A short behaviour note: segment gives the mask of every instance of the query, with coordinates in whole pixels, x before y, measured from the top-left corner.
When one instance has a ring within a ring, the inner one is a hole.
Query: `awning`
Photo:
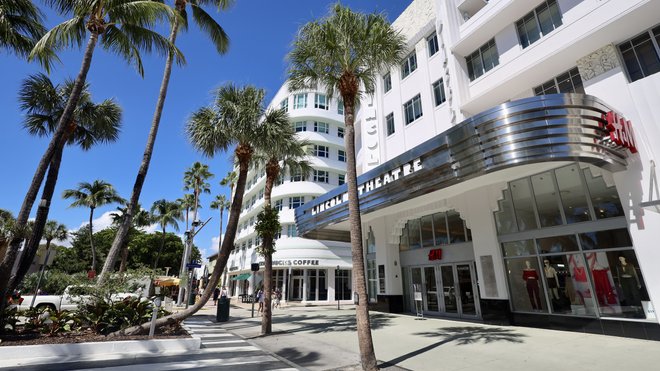
[[[235,281],[240,280],[246,280],[250,278],[251,276],[251,274],[249,273],[242,273],[244,274],[240,274],[230,279]]]
[[[180,283],[180,279],[173,277],[168,277],[164,276],[166,277],[159,277],[154,280],[154,284],[157,286],[165,287],[172,286],[178,286]]]

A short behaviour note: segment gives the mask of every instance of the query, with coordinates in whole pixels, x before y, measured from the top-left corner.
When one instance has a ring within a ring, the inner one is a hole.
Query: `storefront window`
[[[544,238],[537,239],[537,242],[539,253],[544,254],[565,252],[578,251],[577,241],[574,235],[567,235],[565,236],[559,236]]]
[[[421,229],[422,247],[430,247],[434,246],[433,226],[432,215],[428,215],[421,218]]]
[[[379,287],[379,293],[384,294],[385,294],[386,290],[385,277],[385,266],[383,265],[378,265],[378,269]]]
[[[352,289],[351,270],[335,270],[335,300],[352,300]]]
[[[606,249],[625,247],[632,247],[632,242],[627,229],[624,228],[620,229],[616,229],[585,233],[580,233],[579,236],[582,247],[583,250]]]
[[[420,226],[419,219],[415,219],[408,221],[407,225],[408,233],[408,241],[410,249],[417,249],[421,247],[420,232]]]
[[[531,177],[531,180],[536,202],[541,227],[548,227],[563,224],[559,206],[559,201],[553,178],[550,172],[546,172]]]
[[[317,270],[311,269],[309,269],[307,273],[308,284],[307,287],[308,292],[307,295],[307,300],[309,301],[313,301],[317,300],[316,296],[317,282]]]
[[[318,273],[318,300],[321,301],[327,301],[328,297],[327,290],[327,277],[326,270],[319,270]]]
[[[410,247],[408,241],[408,230],[407,226],[402,229],[402,233],[400,239],[399,250],[401,251],[405,251],[410,250]]]
[[[510,194],[509,190],[504,190],[503,195],[503,199],[498,201],[498,210],[495,214],[495,218],[498,234],[503,234],[512,233],[517,231],[513,209],[511,202]]]
[[[450,243],[457,243],[464,242],[467,240],[463,221],[458,213],[454,212],[447,212],[447,221],[449,232]]]
[[[522,256],[535,255],[536,251],[535,245],[533,240],[524,240],[520,241],[507,242],[503,243],[503,248],[504,256],[507,257]]]
[[[538,228],[536,221],[535,211],[534,209],[531,189],[529,185],[528,178],[524,178],[510,183],[512,197],[517,223],[519,231],[523,231]]]
[[[433,220],[435,239],[435,245],[445,245],[449,243],[448,233],[446,224],[446,220],[445,213],[437,213],[433,215]]]
[[[624,251],[592,252],[584,254],[591,268],[591,278],[593,282],[595,294],[601,316],[611,317],[646,318],[645,313],[650,307],[649,298],[635,254],[631,249]]]
[[[374,259],[367,259],[367,266],[368,294],[371,300],[372,299],[376,298],[378,280],[376,276],[376,263]]]
[[[580,170],[577,164],[569,165],[555,170],[561,198],[567,223],[569,224],[579,222],[590,221],[591,219],[584,188],[581,181]]]
[[[549,298],[551,302],[551,308],[553,313],[595,316],[595,307],[594,300],[587,277],[587,269],[581,254],[569,254],[567,255],[556,255],[543,257],[543,270],[544,278],[547,284]]]
[[[584,173],[594,212],[597,219],[602,219],[623,216],[624,212],[615,187],[613,186],[608,187],[602,176],[594,177],[590,169],[585,169]]]
[[[512,303],[514,311],[541,312],[547,312],[547,306],[543,292],[543,288],[538,263],[535,257],[530,257],[526,258],[506,259],[509,285]]]

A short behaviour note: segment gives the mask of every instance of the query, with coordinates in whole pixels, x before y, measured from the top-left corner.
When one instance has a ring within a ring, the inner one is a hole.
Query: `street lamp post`
[[[336,268],[335,278],[335,282],[337,287],[335,287],[335,294],[337,298],[337,309],[340,310],[340,298],[338,290],[339,290],[339,281],[337,280],[337,276],[339,272],[340,267],[338,264]]]

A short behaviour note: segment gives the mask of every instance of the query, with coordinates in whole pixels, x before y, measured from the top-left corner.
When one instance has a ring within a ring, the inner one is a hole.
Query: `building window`
[[[427,38],[427,43],[428,47],[429,57],[435,55],[439,50],[439,45],[438,40],[437,33],[434,32],[432,35]]]
[[[346,152],[343,150],[338,150],[338,161],[345,162],[346,162]]]
[[[318,157],[323,157],[328,158],[329,156],[329,149],[327,146],[319,145],[314,145],[313,150],[313,154]]]
[[[280,109],[282,109],[286,112],[288,112],[288,97],[284,99],[280,102]]]
[[[439,80],[432,84],[433,91],[435,104],[435,106],[438,106],[446,101],[443,79],[439,79]]]
[[[327,110],[328,108],[327,96],[324,94],[315,93],[315,106],[313,107],[317,108]]]
[[[367,259],[367,266],[368,294],[371,301],[377,300],[377,290],[378,280],[376,276],[376,264],[374,259]]]
[[[343,174],[338,174],[338,185],[342,185],[345,184],[345,175]]]
[[[538,96],[543,95],[561,93],[577,93],[584,94],[585,92],[581,78],[577,67],[576,67],[564,73],[563,73],[548,81],[534,88],[534,94]]]
[[[295,94],[294,97],[294,109],[306,108],[307,106],[307,94],[305,93],[301,93],[299,94]]]
[[[352,300],[352,289],[351,270],[340,270],[335,270],[335,300]]]
[[[405,78],[417,69],[417,66],[416,53],[413,51],[410,55],[406,57],[401,66],[401,74],[403,80]]]
[[[465,224],[458,213],[454,211],[450,211],[426,215],[418,219],[409,220],[402,231],[399,247],[401,252],[412,249],[425,248],[461,243],[471,241],[471,231]]]
[[[342,99],[338,100],[337,111],[338,114],[343,115],[344,113],[344,103]]]
[[[393,113],[391,113],[386,116],[386,120],[387,134],[389,136],[395,133],[395,127]]]
[[[294,125],[295,132],[303,132],[307,130],[307,122],[303,121],[299,121],[301,122],[295,122]]]
[[[404,109],[405,123],[407,125],[411,123],[423,115],[421,103],[421,96],[418,94],[410,100],[403,104]]]
[[[282,211],[283,207],[283,200],[281,199],[279,199],[275,201],[275,205],[274,208],[279,211]]]
[[[337,130],[337,136],[340,138],[344,138],[344,133],[345,131],[343,127],[338,127]]]
[[[386,290],[385,279],[385,266],[383,265],[378,265],[378,269],[379,289],[379,293],[381,294],[385,294]]]
[[[318,132],[328,134],[329,132],[329,124],[324,122],[314,122],[314,132]]]
[[[289,203],[288,205],[289,209],[294,209],[301,206],[304,202],[304,197],[300,196],[296,196],[292,197],[289,197]]]
[[[392,84],[391,77],[390,73],[388,73],[383,76],[383,80],[384,92],[387,92],[391,90],[392,88]]]
[[[324,183],[328,183],[329,179],[329,173],[326,171],[318,170],[314,170],[313,177],[315,178],[313,178],[315,182]]]
[[[562,25],[562,16],[556,0],[546,0],[539,6],[524,16],[516,22],[516,30],[517,28],[520,43],[524,49],[555,29]]]
[[[467,57],[466,61],[468,69],[468,74],[471,81],[473,81],[499,64],[499,58],[497,49],[494,38],[489,41]]]
[[[288,224],[287,227],[287,237],[296,237],[298,236],[296,226],[295,224]]]
[[[618,46],[621,53],[631,82],[638,80],[656,73],[660,71],[660,26],[655,27],[634,38],[623,43]]]
[[[290,182],[296,182],[305,181],[305,176],[300,172],[295,172],[295,171],[290,174]]]

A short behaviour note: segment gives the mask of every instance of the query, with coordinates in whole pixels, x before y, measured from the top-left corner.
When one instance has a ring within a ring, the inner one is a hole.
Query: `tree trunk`
[[[262,243],[262,250],[264,253],[264,309],[262,319],[262,327],[261,331],[262,335],[272,334],[272,307],[271,305],[273,289],[272,284],[272,266],[273,260],[272,258],[274,242],[272,236],[264,236]],[[264,192],[264,208],[271,208],[272,198],[271,200],[273,185],[275,180],[279,176],[280,168],[278,159],[270,159],[266,165],[266,180]]]
[[[350,235],[351,239],[354,288],[358,295],[359,303],[356,307],[356,317],[359,346],[362,366],[364,370],[377,370],[378,367],[371,334],[365,275],[364,257],[362,241],[361,219],[357,185],[356,161],[355,156],[354,97],[343,97],[345,109],[345,146],[347,158],[347,173],[346,180],[348,191]]]
[[[185,310],[156,320],[156,326],[159,327],[170,324],[175,324],[180,322],[191,316],[204,306],[211,296],[227,263],[230,253],[233,248],[234,239],[236,235],[238,222],[242,205],[246,182],[249,163],[251,159],[251,149],[249,149],[247,154],[243,156],[237,156],[239,159],[239,174],[236,187],[236,191],[231,206],[226,233],[218,258],[209,282],[203,292],[200,300]],[[108,335],[110,337],[125,335],[131,335],[149,332],[151,322],[150,321],[143,324],[115,332]],[[236,150],[238,153],[242,146],[239,145]]]
[[[57,181],[63,153],[63,147],[59,147],[51,160],[42,195],[42,199],[38,207],[31,235],[27,243],[24,247],[19,263],[18,269],[14,275],[12,275],[9,290],[12,291],[19,285],[27,273],[38,250],[43,234],[44,228],[47,222],[49,211],[49,207],[53,196]]]
[[[16,228],[23,229],[26,225],[35,200],[50,162],[57,148],[61,148],[64,143],[64,135],[68,124],[71,120],[75,109],[78,103],[82,89],[85,83],[87,74],[90,68],[93,54],[98,38],[98,34],[91,32],[84,54],[80,69],[65,108],[58,122],[57,127],[45,152],[40,160],[17,217],[16,224]],[[0,313],[4,313],[3,312],[8,291],[9,280],[23,237],[19,235],[13,237],[11,241],[0,266]]]
[[[109,251],[101,272],[98,278],[98,285],[102,285],[113,269],[118,254],[121,247],[128,236],[128,233],[132,224],[132,218],[135,212],[139,210],[138,203],[143,185],[145,181],[149,167],[164,105],[167,94],[168,88],[173,62],[173,56],[172,52],[168,52],[162,81],[156,107],[141,164],[136,177],[126,215],[118,230],[115,238]],[[169,39],[170,43],[174,45],[176,40],[179,24],[175,20]]]
[[[90,245],[92,253],[92,260],[91,271],[95,272],[96,270],[96,252],[95,247],[93,241],[93,217],[94,207],[90,207],[89,227],[89,231]]]
[[[119,273],[123,273],[126,271],[127,265],[128,253],[129,255],[128,243],[125,243],[123,247],[122,246],[121,257],[120,265],[119,269]]]
[[[164,247],[165,241],[165,227],[163,227],[162,232],[161,244],[160,245],[159,250],[155,258],[155,260],[153,266],[153,270],[155,271],[158,265],[159,259]]]

